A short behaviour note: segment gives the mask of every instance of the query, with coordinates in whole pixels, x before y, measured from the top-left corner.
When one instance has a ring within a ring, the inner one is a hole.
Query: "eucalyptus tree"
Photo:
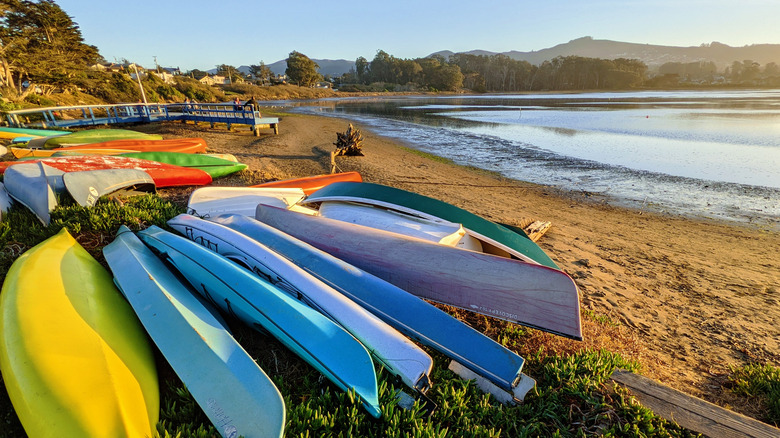
[[[292,51],[286,61],[287,63],[286,74],[288,77],[289,81],[303,87],[310,87],[314,85],[322,79],[322,76],[316,71],[319,67],[317,63],[312,60],[305,55],[296,51]]]

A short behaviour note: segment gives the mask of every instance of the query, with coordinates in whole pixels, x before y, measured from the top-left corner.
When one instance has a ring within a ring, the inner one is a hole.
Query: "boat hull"
[[[477,252],[454,248],[398,234],[318,216],[307,215],[260,204],[257,208],[256,219],[283,231],[420,297],[434,301],[572,338],[582,339],[578,290],[572,279],[562,271],[539,265]]]
[[[337,182],[361,182],[363,177],[357,172],[342,172],[342,173],[319,175],[308,177],[283,180],[267,182],[252,186],[253,187],[297,188],[301,188],[307,196],[328,185]]]
[[[130,307],[113,284],[107,271],[64,230],[30,250],[17,259],[8,272],[0,298],[0,367],[7,390],[21,423],[29,436],[64,436],[127,437],[151,436],[159,416],[159,389],[153,353],[142,327]]]
[[[383,207],[422,217],[429,220],[445,221],[462,225],[471,235],[484,242],[484,252],[493,252],[498,255],[515,257],[519,259],[544,265],[552,268],[559,269],[553,260],[521,230],[512,230],[448,203],[439,200],[403,190],[378,184],[366,183],[343,182],[329,185],[311,195],[301,203],[308,204],[329,201],[355,202]]]

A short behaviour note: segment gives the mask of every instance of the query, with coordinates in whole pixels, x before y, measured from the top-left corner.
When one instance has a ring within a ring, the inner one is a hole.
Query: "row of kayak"
[[[161,187],[206,185],[217,179],[242,170],[248,167],[227,154],[206,154],[206,143],[202,138],[163,139],[158,135],[151,135],[123,129],[95,129],[71,133],[59,132],[44,134],[43,130],[20,130],[16,128],[0,128],[0,133],[8,136],[16,134],[41,135],[26,142],[26,147],[11,147],[11,151],[19,160],[0,162],[0,174],[4,174],[4,182],[0,192],[0,212],[6,211],[13,199],[33,211],[43,224],[49,224],[51,212],[58,204],[57,197],[69,193],[80,205],[91,206],[100,196],[135,192],[152,192]]]

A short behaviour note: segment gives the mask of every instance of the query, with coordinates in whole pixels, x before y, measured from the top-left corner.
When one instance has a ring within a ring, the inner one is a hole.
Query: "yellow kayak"
[[[60,233],[36,246],[19,257],[10,268],[0,294],[0,370],[12,403],[21,422],[30,437],[151,437],[159,416],[159,388],[152,348],[132,309],[116,288],[109,273],[63,229]]]

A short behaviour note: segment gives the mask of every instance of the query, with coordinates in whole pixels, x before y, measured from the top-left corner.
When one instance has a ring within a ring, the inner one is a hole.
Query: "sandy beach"
[[[757,408],[740,402],[725,386],[731,367],[754,362],[780,365],[780,233],[751,226],[668,216],[610,206],[603,198],[502,178],[486,172],[454,165],[410,152],[395,141],[378,136],[357,124],[363,133],[363,157],[336,157],[338,171],[360,171],[365,181],[389,185],[441,199],[495,221],[521,226],[531,220],[552,221],[552,227],[538,243],[575,281],[581,293],[585,341],[579,342],[540,333],[526,349],[544,348],[560,351],[605,348],[641,362],[643,374],[674,388],[749,415]],[[166,138],[196,136],[206,138],[210,151],[233,154],[251,170],[214,184],[245,185],[271,180],[329,173],[336,132],[344,132],[349,121],[315,116],[283,115],[278,136],[267,130],[255,138],[250,131],[171,123],[142,126],[142,131],[162,133]]]

